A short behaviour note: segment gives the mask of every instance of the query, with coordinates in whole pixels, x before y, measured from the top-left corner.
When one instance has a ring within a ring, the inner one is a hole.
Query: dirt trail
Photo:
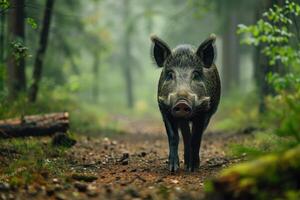
[[[235,141],[240,141],[243,136],[234,134],[211,132],[206,132],[203,139],[201,150],[201,166],[199,172],[185,172],[183,169],[183,146],[181,140],[179,153],[181,167],[179,172],[172,174],[167,170],[168,147],[166,134],[161,122],[147,120],[143,121],[128,121],[126,129],[129,133],[116,135],[110,138],[98,137],[84,137],[79,138],[77,144],[67,151],[67,159],[69,167],[66,175],[73,178],[64,180],[56,179],[55,177],[51,177],[47,186],[39,188],[40,192],[30,195],[28,187],[25,194],[15,195],[21,199],[114,199],[197,199],[202,197],[203,193],[204,181],[208,178],[214,176],[221,169],[241,160],[238,158],[230,158],[226,156],[224,151],[227,145]],[[84,179],[92,179],[84,181],[75,179]],[[88,177],[79,177],[84,174]]]
[[[85,171],[91,171],[99,178],[88,187],[95,189],[101,198],[114,199],[122,198],[129,199],[134,197],[145,198],[163,199],[168,196],[171,198],[185,196],[198,199],[201,195],[205,180],[210,177],[214,176],[220,169],[241,160],[226,157],[224,150],[229,143],[240,140],[240,136],[234,134],[210,132],[206,132],[203,141],[201,151],[201,166],[199,172],[194,172],[190,173],[183,170],[183,146],[181,141],[180,146],[180,152],[179,152],[181,168],[179,172],[172,174],[166,169],[167,165],[168,147],[166,134],[160,122],[152,121],[129,122],[127,129],[129,133],[115,136],[112,138],[87,138],[79,142],[73,149],[71,154],[76,157],[78,163],[85,167]]]

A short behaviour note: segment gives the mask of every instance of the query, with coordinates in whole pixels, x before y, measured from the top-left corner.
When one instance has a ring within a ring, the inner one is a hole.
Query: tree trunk
[[[93,73],[94,77],[93,86],[92,95],[93,93],[93,101],[96,102],[97,102],[99,94],[99,71],[100,57],[98,51],[95,51],[94,56]]]
[[[228,15],[228,20],[225,21],[228,23],[224,28],[225,28],[223,35],[223,44],[222,73],[223,91],[225,95],[229,93],[232,89],[233,88],[238,86],[240,82],[240,70],[239,61],[240,63],[239,56],[240,55],[239,48],[239,38],[237,34],[236,33],[238,22],[238,13],[236,9],[233,9],[230,13],[226,14]]]
[[[8,69],[7,68],[8,75],[7,80],[8,82],[9,98],[13,100],[16,99],[20,92],[24,92],[26,89],[25,63],[25,57],[21,55],[18,59],[13,53],[10,53],[7,65]],[[25,39],[25,21],[24,23],[25,15],[25,0],[11,0],[11,4],[13,8],[10,10],[9,19],[9,42],[14,42],[18,41],[24,45]],[[14,48],[13,51],[17,51]]]
[[[0,120],[0,138],[22,137],[29,136],[46,136],[55,134],[57,132],[67,132],[69,125],[69,113],[51,113],[53,114],[38,115],[34,115],[13,119],[4,120]]]
[[[4,12],[0,14],[0,91],[3,91],[4,87],[4,72],[5,54],[5,23],[6,13]]]
[[[262,53],[262,49],[266,46],[264,44],[260,44],[259,46],[255,48],[254,59],[254,65],[255,63],[254,70],[254,77],[256,84],[258,92],[259,102],[259,112],[261,113],[265,112],[266,108],[265,101],[265,97],[269,95],[273,95],[275,90],[271,87],[266,79],[268,73],[273,72],[271,73],[278,72],[282,74],[285,73],[280,69],[284,68],[278,65],[276,66],[271,66],[270,67],[268,58]],[[261,4],[257,6],[256,13],[256,21],[258,21],[262,16],[263,12],[270,8],[275,4],[280,3],[280,0],[279,1],[275,0],[264,0]]]
[[[49,32],[51,21],[52,14],[54,3],[55,0],[47,0],[46,5],[44,11],[44,17],[42,26],[42,30],[41,32],[39,45],[35,61],[33,73],[33,82],[30,88],[29,93],[29,101],[31,102],[35,102],[37,97],[39,85],[41,79],[43,66],[44,58],[47,46]]]
[[[124,20],[124,24],[130,24],[125,27],[124,33],[123,44],[124,51],[123,49],[124,56],[123,63],[123,69],[126,87],[127,97],[127,103],[129,108],[133,108],[134,102],[133,85],[133,81],[131,63],[132,58],[131,57],[131,47],[132,49],[131,40],[131,33],[133,28],[133,24],[129,23],[128,23],[130,16],[129,17],[130,11],[130,0],[124,0],[124,14],[123,18]]]

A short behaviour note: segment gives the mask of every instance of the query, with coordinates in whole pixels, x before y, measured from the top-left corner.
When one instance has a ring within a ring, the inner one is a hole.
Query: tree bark
[[[26,89],[25,63],[25,59],[22,55],[19,59],[12,53],[10,53],[7,65],[7,69],[8,75],[7,79],[8,83],[9,98],[13,100],[16,99],[19,93],[24,92]],[[24,46],[25,38],[25,0],[11,0],[11,4],[13,8],[10,10],[9,19],[9,42],[17,41],[21,42]],[[15,51],[15,49],[12,50]]]
[[[264,113],[266,109],[265,101],[265,97],[269,95],[274,95],[274,89],[271,87],[266,79],[268,73],[273,72],[271,73],[277,72],[281,74],[285,73],[286,72],[282,71],[284,68],[278,65],[274,66],[270,66],[268,58],[262,53],[262,49],[266,46],[264,44],[260,44],[255,48],[254,59],[254,65],[255,63],[254,70],[254,77],[256,84],[258,92],[259,104],[259,111],[260,113]],[[262,17],[262,13],[273,6],[274,5],[278,3],[283,3],[279,1],[281,0],[264,0],[262,3],[257,6],[256,11],[256,21],[257,21]]]
[[[48,38],[50,27],[52,14],[54,3],[55,0],[47,0],[45,9],[44,10],[44,16],[41,34],[40,37],[39,47],[37,53],[34,66],[33,75],[33,82],[30,88],[29,93],[29,101],[31,102],[35,102],[37,97],[40,82],[42,75],[43,65],[45,54],[47,48]]]
[[[6,31],[5,27],[6,23],[6,13],[4,12],[0,14],[0,91],[3,91],[4,87],[4,74],[5,52],[5,33]]]
[[[238,86],[240,82],[240,68],[239,64],[240,60],[239,55],[240,55],[239,48],[239,38],[237,34],[236,33],[238,22],[238,13],[236,9],[234,9],[229,13],[224,15],[228,15],[228,20],[226,20],[228,24],[224,27],[225,29],[223,35],[223,49],[222,68],[222,72],[223,92],[225,95],[229,93],[233,88]]]
[[[96,102],[97,102],[99,95],[99,71],[100,57],[98,51],[95,51],[94,54],[93,72],[94,77],[93,84],[93,88],[92,92],[93,96],[93,101]]]
[[[34,115],[13,119],[4,120],[0,120],[0,138],[22,137],[31,136],[46,136],[55,134],[57,132],[66,132],[69,128],[69,113],[51,113],[53,114],[38,115]]]
[[[124,14],[123,18],[124,20],[124,24],[130,24],[125,27],[124,33],[123,44],[124,51],[123,49],[124,56],[123,63],[123,69],[126,87],[127,97],[127,104],[129,108],[133,108],[134,102],[133,85],[133,81],[131,63],[132,60],[131,55],[131,51],[132,47],[131,43],[131,39],[130,35],[133,28],[133,24],[129,23],[128,23],[130,15],[130,0],[124,0]]]

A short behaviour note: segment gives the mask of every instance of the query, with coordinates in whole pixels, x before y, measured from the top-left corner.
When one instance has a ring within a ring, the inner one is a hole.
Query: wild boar
[[[178,132],[180,129],[184,143],[184,162],[186,171],[194,171],[199,169],[200,161],[199,152],[203,133],[207,127],[212,116],[216,112],[220,99],[221,88],[219,75],[215,63],[216,51],[215,44],[216,36],[212,34],[209,38],[204,41],[198,48],[186,44],[177,46],[175,49],[171,50],[165,42],[156,36],[150,36],[153,43],[152,52],[152,56],[158,67],[162,68],[158,86],[158,104],[165,126],[168,137],[169,147],[169,158],[168,167],[171,172],[176,172],[179,168],[179,161],[178,152],[179,136]]]

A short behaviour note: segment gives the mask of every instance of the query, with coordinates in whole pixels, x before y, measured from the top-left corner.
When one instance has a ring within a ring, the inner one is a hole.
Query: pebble
[[[98,196],[98,192],[94,190],[88,190],[86,194],[90,197],[97,197]]]
[[[122,165],[128,165],[129,164],[129,160],[127,159],[126,159],[122,161]]]
[[[46,193],[48,196],[52,196],[54,194],[55,190],[53,186],[48,186],[46,189]]]
[[[52,181],[54,183],[59,183],[59,180],[57,178],[53,178]]]
[[[120,159],[125,159],[129,158],[129,154],[130,153],[126,152],[122,154],[122,158]]]
[[[137,172],[137,169],[133,169],[131,170],[129,171],[131,172]]]
[[[8,197],[6,197],[10,200],[14,200],[15,198],[16,197],[12,194],[8,194]]]
[[[144,157],[148,154],[147,153],[143,151],[143,152],[140,153],[141,158],[142,157]]]
[[[34,186],[30,185],[29,187],[28,185],[27,191],[29,195],[35,196],[38,192],[36,188]]]
[[[64,194],[60,193],[57,193],[55,197],[56,199],[57,200],[66,200],[67,198]]]
[[[10,189],[10,184],[5,182],[1,182],[0,185],[0,191],[9,191]]]
[[[75,189],[76,187],[78,191],[81,192],[86,192],[87,190],[87,186],[88,188],[87,184],[79,182],[75,182],[74,185]]]

